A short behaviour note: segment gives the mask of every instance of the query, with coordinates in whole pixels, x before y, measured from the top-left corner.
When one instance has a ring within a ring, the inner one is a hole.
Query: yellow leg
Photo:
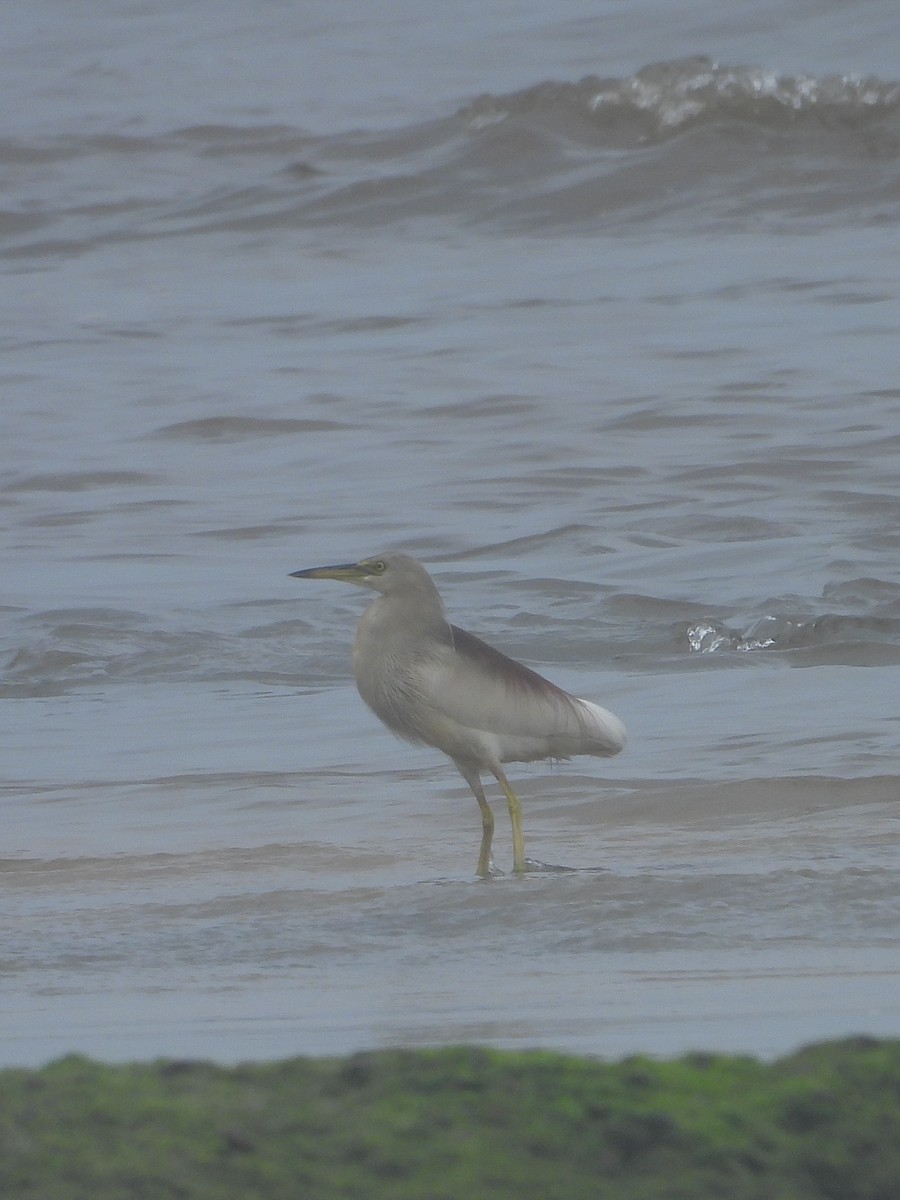
[[[472,791],[480,808],[482,819],[482,837],[476,873],[480,877],[490,877],[492,864],[492,841],[494,830],[494,815],[486,799],[479,774],[461,763],[455,762],[457,768],[466,780]]]
[[[482,837],[476,874],[482,877],[487,877],[491,875],[492,859],[491,849],[494,829],[494,818],[492,810],[482,795],[475,794],[482,812]]]
[[[497,767],[492,771],[504,792],[508,805],[512,828],[514,861],[513,868],[514,872],[521,873],[525,871],[526,865],[524,839],[522,824],[521,804],[518,798],[501,768]]]

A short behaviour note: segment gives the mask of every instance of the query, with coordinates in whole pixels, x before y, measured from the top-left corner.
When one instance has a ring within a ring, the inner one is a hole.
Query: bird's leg
[[[499,766],[491,768],[492,772],[503,790],[507,800],[512,828],[514,861],[513,870],[517,873],[523,873],[526,868],[524,838],[522,824],[521,803],[501,768]]]
[[[482,837],[477,867],[476,874],[482,877],[490,877],[492,864],[492,856],[491,851],[494,828],[494,818],[493,813],[483,795],[483,791],[479,786],[480,798],[477,792],[476,796],[482,813]]]
[[[494,815],[486,799],[479,775],[456,763],[457,768],[468,783],[475,797],[481,811],[482,821],[482,837],[476,873],[479,877],[490,877],[492,864],[492,841],[494,830]]]

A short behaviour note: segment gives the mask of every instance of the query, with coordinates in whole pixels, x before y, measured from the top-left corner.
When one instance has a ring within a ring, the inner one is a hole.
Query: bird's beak
[[[289,577],[308,579],[331,579],[366,586],[364,581],[369,573],[363,568],[362,564],[342,564],[338,565],[318,567],[291,572]]]

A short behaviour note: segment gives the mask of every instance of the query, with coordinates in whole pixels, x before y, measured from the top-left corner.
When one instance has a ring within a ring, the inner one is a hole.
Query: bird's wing
[[[576,698],[463,629],[451,625],[452,641],[421,667],[420,685],[422,698],[438,712],[461,725],[503,737],[549,739],[554,745],[544,754],[616,754],[624,744],[624,728],[615,716],[598,706]]]

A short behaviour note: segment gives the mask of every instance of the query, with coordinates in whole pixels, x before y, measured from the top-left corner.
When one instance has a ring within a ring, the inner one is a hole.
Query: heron
[[[353,668],[358,690],[364,702],[394,734],[411,743],[436,747],[450,758],[474,794],[482,817],[482,837],[476,873],[485,877],[493,874],[492,845],[495,818],[482,786],[482,774],[492,774],[506,797],[512,828],[514,872],[521,875],[527,867],[520,802],[503,769],[503,763],[569,759],[573,755],[614,756],[624,748],[627,734],[624,725],[611,711],[573,695],[463,629],[449,623],[437,586],[423,564],[404,553],[381,553],[354,563],[291,571],[292,578],[336,580],[375,590],[379,595],[363,612],[354,641]]]

